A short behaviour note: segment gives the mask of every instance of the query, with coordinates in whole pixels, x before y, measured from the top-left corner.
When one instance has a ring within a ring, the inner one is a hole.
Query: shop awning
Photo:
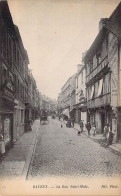
[[[76,108],[74,108],[69,111],[69,112],[73,112]]]
[[[63,113],[65,115],[69,117],[69,109],[68,108],[64,110]]]

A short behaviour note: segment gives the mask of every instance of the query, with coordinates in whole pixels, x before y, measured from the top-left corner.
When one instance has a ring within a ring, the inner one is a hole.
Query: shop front
[[[0,145],[1,143],[0,148],[0,152],[2,155],[2,148],[4,145],[5,151],[5,152],[10,148],[13,146],[13,119],[14,103],[10,99],[8,100],[4,98],[3,97],[0,101],[0,134],[1,138]]]
[[[73,108],[73,109],[69,111],[70,115],[71,118],[75,119],[76,117],[76,108]]]
[[[113,133],[114,136],[113,139],[114,144],[117,140],[118,134],[118,130],[117,123],[118,125],[117,113],[116,108],[112,107],[111,108],[108,104],[108,106],[97,108],[92,108],[88,109],[88,116],[87,118],[91,125],[95,124],[97,131],[102,134],[104,133],[104,126],[108,124],[110,128],[110,129]]]
[[[120,142],[121,142],[121,107],[118,107],[118,111],[117,120],[117,141]]]
[[[81,118],[81,111],[78,105],[76,105],[75,116],[75,122],[78,123],[80,122]]]
[[[24,133],[24,129],[25,115],[25,105],[21,102],[16,99],[14,101],[15,105],[16,104],[14,108],[14,134],[13,136],[14,142]]]
[[[80,122],[82,119],[85,125],[87,122],[87,112],[86,99],[84,99],[79,103],[74,105],[75,109],[75,115],[76,119],[75,117],[76,123],[80,123]]]
[[[81,120],[83,121],[84,125],[84,127],[87,123],[87,108],[85,103],[83,103],[80,105],[81,115]]]

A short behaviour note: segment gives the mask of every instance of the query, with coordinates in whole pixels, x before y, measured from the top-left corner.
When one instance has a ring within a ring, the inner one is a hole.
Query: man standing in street
[[[89,122],[86,124],[86,128],[88,132],[88,136],[90,136],[90,132],[91,128],[90,122]]]
[[[80,122],[80,129],[82,133],[83,131],[84,124],[82,120]]]
[[[74,127],[74,124],[75,120],[73,116],[71,119],[72,127]]]

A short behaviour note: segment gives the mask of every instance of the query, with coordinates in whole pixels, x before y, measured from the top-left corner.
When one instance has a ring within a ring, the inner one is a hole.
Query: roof
[[[14,25],[12,17],[10,11],[8,4],[6,0],[2,1],[0,1],[0,17],[2,17],[9,30],[9,32],[12,36],[10,37],[14,37],[14,38],[17,42],[21,50],[23,56],[25,60],[29,63],[29,60],[27,52],[24,47],[21,37],[18,27],[15,25]]]
[[[112,20],[114,24],[115,20],[116,22],[121,20],[121,1],[116,8],[108,19],[108,23],[107,25],[102,27],[102,28],[99,32],[97,36],[87,52],[84,58],[84,62],[86,63],[92,58],[101,44],[105,37],[106,32],[109,31],[113,33],[114,34],[119,37],[121,36],[120,34],[118,36],[118,31],[120,32],[120,28],[119,30],[117,29],[116,28],[114,33],[114,27],[113,30],[111,30]],[[113,19],[114,17],[114,21]]]
[[[108,30],[104,27],[102,27],[102,28],[99,32],[92,44],[86,54],[84,58],[84,62],[87,63],[92,57],[93,56],[94,56],[96,52],[99,48],[99,47],[102,43],[105,37],[105,35],[107,31]]]
[[[117,13],[121,14],[121,1],[112,13],[110,17],[109,16],[109,20],[115,15],[118,10],[119,12]]]
[[[84,70],[85,66],[84,64],[81,69],[76,73],[75,78],[79,76],[80,73]]]

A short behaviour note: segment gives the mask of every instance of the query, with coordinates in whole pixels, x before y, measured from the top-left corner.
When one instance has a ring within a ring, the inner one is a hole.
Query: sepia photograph
[[[55,195],[106,196],[121,196],[121,4],[120,0],[0,0],[0,196],[29,195],[27,196],[44,195]]]

